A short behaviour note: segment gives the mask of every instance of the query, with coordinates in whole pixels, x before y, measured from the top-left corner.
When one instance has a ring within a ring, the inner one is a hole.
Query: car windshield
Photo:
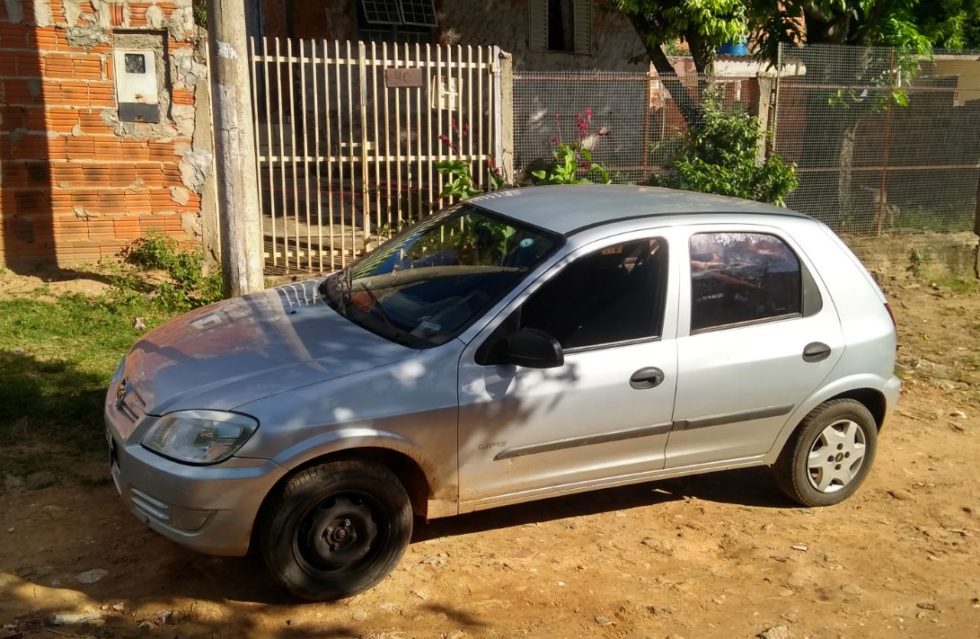
[[[320,291],[332,308],[352,321],[388,339],[418,348],[432,347],[450,340],[485,312],[543,260],[559,243],[560,237],[464,204],[459,205],[416,224],[347,268],[328,277],[320,286]]]

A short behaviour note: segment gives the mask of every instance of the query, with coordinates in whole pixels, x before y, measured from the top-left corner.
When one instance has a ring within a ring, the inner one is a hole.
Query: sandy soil
[[[953,295],[925,284],[891,281],[886,284],[900,325],[900,361],[906,381],[902,401],[883,431],[875,470],[859,492],[841,506],[811,510],[792,507],[778,494],[764,469],[673,480],[530,504],[417,525],[416,537],[396,571],[372,591],[337,604],[296,604],[269,583],[258,561],[219,559],[196,555],[155,535],[123,509],[110,486],[7,492],[0,503],[0,637],[367,637],[757,637],[977,637],[980,626],[980,438],[980,295]],[[95,619],[89,624],[50,625],[55,614],[86,614]],[[96,569],[108,572],[93,584],[80,583],[78,575]]]

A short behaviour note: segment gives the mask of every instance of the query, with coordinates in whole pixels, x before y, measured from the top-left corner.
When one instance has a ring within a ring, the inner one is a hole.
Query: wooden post
[[[234,0],[229,2],[208,2],[209,52],[215,131],[215,160],[221,240],[221,260],[225,295],[235,296],[263,289],[263,265],[262,234],[257,181],[254,135],[251,111],[251,97],[244,0]]]

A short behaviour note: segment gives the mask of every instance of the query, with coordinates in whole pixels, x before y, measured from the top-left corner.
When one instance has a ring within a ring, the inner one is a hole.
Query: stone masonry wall
[[[0,267],[31,268],[40,265],[74,266],[113,256],[152,228],[190,244],[199,241],[203,234],[201,196],[211,169],[210,136],[195,135],[195,93],[207,90],[207,70],[203,54],[198,52],[190,0],[159,1],[113,0],[0,0]],[[120,122],[113,69],[113,47],[148,49],[156,52],[160,123]],[[208,140],[195,146],[195,138]]]

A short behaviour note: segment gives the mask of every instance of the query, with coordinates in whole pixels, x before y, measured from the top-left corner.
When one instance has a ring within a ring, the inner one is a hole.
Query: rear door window
[[[780,237],[770,234],[735,232],[715,232],[694,234],[690,241],[691,290],[691,332],[800,315],[802,308],[802,281],[800,260]]]

